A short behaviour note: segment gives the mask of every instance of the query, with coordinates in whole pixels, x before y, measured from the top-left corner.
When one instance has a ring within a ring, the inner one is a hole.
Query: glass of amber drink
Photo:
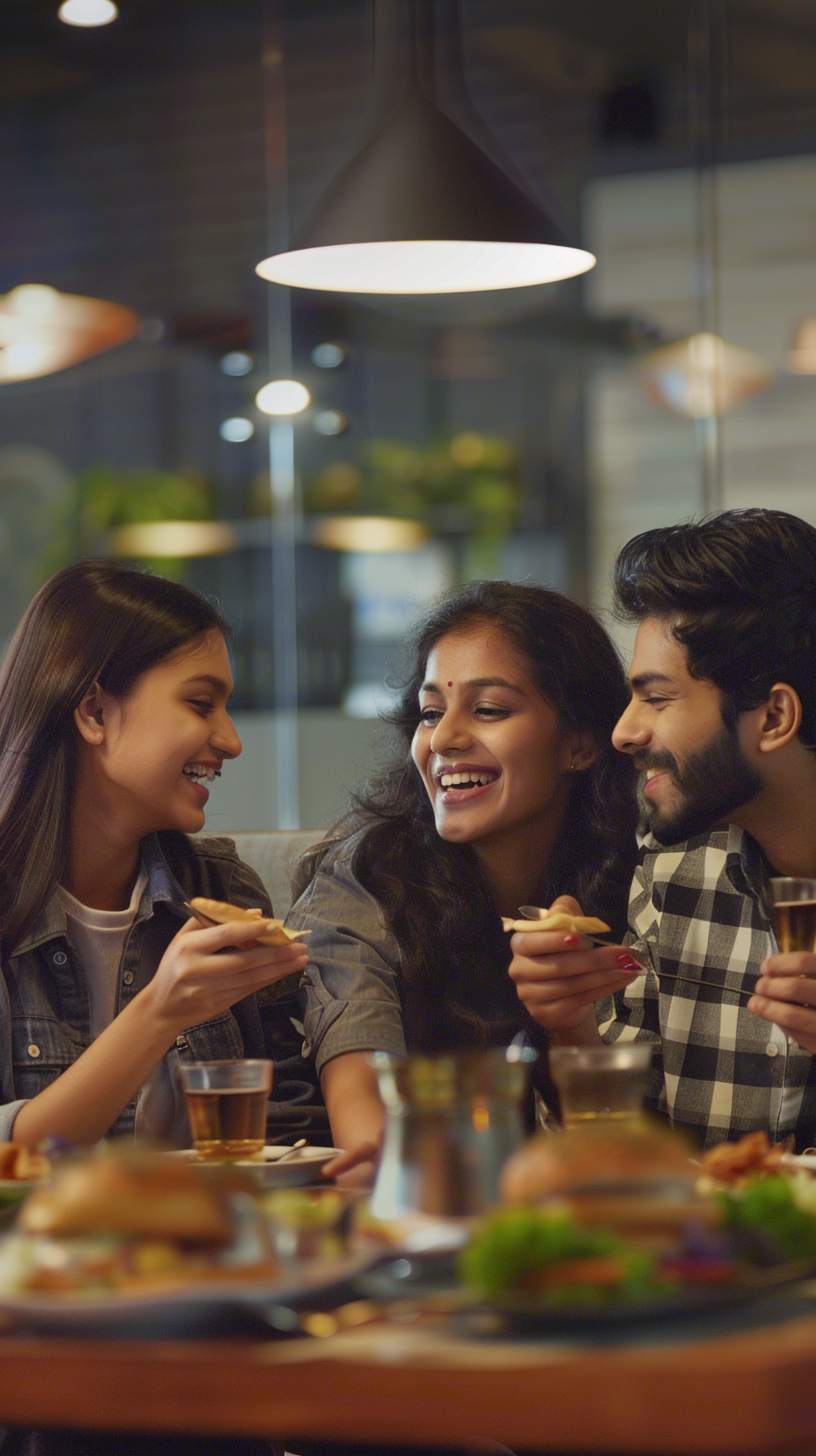
[[[560,1096],[563,1125],[568,1131],[589,1125],[637,1122],[642,1115],[643,1101],[648,1089],[653,1052],[652,1044],[644,1042],[616,1043],[602,1047],[551,1047],[549,1051],[550,1072]]]
[[[769,890],[775,934],[780,952],[784,953],[797,951],[816,952],[816,879],[788,877],[770,878]]]
[[[273,1064],[270,1060],[245,1059],[241,1060],[186,1063],[180,1069],[194,1147],[200,1159],[209,1161],[250,1159],[261,1154],[265,1145],[266,1105],[272,1088]]]

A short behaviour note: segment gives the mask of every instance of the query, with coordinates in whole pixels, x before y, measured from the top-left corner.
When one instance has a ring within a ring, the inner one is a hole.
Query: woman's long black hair
[[[397,729],[390,762],[353,796],[349,811],[324,842],[303,857],[294,892],[299,895],[321,867],[327,867],[349,835],[358,835],[353,857],[354,872],[379,903],[401,950],[403,1014],[409,1048],[431,1052],[495,1042],[525,1017],[506,972],[510,948],[472,846],[445,841],[437,834],[430,800],[409,751],[420,714],[419,695],[431,649],[446,634],[480,624],[499,630],[524,662],[541,696],[557,711],[563,727],[590,734],[597,752],[592,767],[573,775],[562,831],[536,900],[546,906],[560,893],[574,894],[587,914],[600,915],[619,937],[625,928],[627,896],[636,857],[634,771],[630,759],[612,749],[611,732],[628,699],[624,676],[615,648],[590,612],[552,590],[531,585],[489,581],[471,583],[449,593],[417,624],[408,642],[408,667],[395,710],[386,718]]]
[[[50,578],[33,599],[15,632],[0,673],[0,936],[4,954],[11,953],[38,916],[67,868],[77,734],[73,713],[95,682],[115,697],[125,698],[143,673],[214,629],[227,635],[227,623],[207,600],[184,585],[118,562],[86,560],[67,567]]]

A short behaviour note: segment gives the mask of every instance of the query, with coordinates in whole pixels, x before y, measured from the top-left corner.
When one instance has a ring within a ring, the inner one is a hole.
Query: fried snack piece
[[[192,909],[199,912],[208,920],[217,924],[228,923],[234,921],[255,921],[259,918],[253,912],[227,902],[222,902],[202,897],[195,897],[189,902]],[[311,934],[308,930],[296,931],[288,929],[280,920],[265,920],[266,925],[273,925],[274,929],[257,937],[257,943],[272,946],[283,946]]]
[[[508,933],[540,931],[565,931],[577,934],[600,935],[610,933],[610,927],[603,921],[595,917],[579,916],[557,911],[537,920],[522,919],[518,920],[502,917],[503,928]]]
[[[46,1177],[52,1168],[49,1159],[42,1154],[12,1142],[0,1143],[0,1179],[22,1181],[29,1181]]]
[[[736,1184],[758,1175],[770,1175],[779,1171],[781,1160],[786,1150],[785,1145],[772,1146],[765,1130],[743,1136],[738,1142],[724,1142],[706,1151],[701,1157],[701,1170],[703,1174],[723,1184]]]
[[[32,1192],[22,1206],[17,1225],[26,1233],[60,1236],[112,1234],[176,1241],[189,1245],[220,1247],[231,1243],[233,1230],[227,1203],[218,1186],[182,1160],[155,1154],[130,1151],[126,1154],[103,1154],[81,1162],[60,1164],[50,1183]]]

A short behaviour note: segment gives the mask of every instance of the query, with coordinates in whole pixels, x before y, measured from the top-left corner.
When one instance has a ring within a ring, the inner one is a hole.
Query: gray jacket
[[[301,990],[305,1036],[303,1055],[314,1057],[318,1073],[330,1059],[348,1052],[382,1050],[402,1057],[406,1050],[400,994],[401,958],[398,942],[386,926],[379,903],[359,882],[350,866],[357,840],[354,836],[313,879],[288,914],[285,922],[293,929],[310,929],[309,958]]]

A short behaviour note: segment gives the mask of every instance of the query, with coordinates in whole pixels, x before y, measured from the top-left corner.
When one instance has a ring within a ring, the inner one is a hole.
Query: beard
[[[755,797],[763,787],[761,777],[743,755],[735,728],[724,725],[702,748],[687,757],[681,769],[677,759],[669,751],[639,757],[639,766],[669,771],[682,797],[673,809],[663,813],[641,795],[641,804],[647,824],[658,843],[665,845],[673,844],[710,831],[713,826]]]

